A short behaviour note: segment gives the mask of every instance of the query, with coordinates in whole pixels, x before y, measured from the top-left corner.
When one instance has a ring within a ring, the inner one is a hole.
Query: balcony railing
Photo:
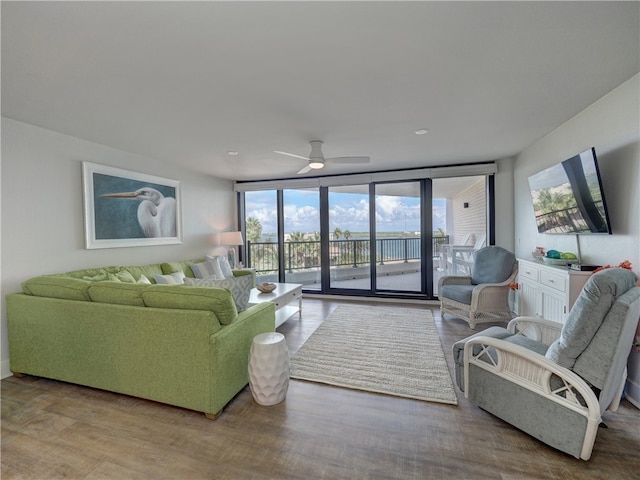
[[[329,261],[331,266],[342,267],[350,266],[356,267],[370,264],[370,251],[371,245],[369,239],[340,239],[329,241]],[[321,241],[289,241],[284,243],[284,268],[289,273],[302,270],[319,269],[321,265],[320,258]],[[388,238],[376,240],[376,262],[379,263],[417,260],[421,258],[420,247],[421,237],[408,237],[406,238]],[[257,274],[277,272],[279,263],[277,244],[272,242],[248,242],[247,266],[255,269]],[[440,246],[449,243],[449,236],[432,236],[432,244],[434,254],[440,251]]]

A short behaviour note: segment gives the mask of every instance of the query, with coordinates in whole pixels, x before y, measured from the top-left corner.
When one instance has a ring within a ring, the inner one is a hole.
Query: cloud
[[[382,195],[376,197],[376,226],[378,232],[387,232],[420,231],[420,204],[418,199]],[[369,232],[369,203],[367,195],[333,196],[332,197],[329,212],[330,230],[337,228],[354,232]],[[285,233],[296,231],[311,233],[320,231],[320,218],[318,206],[318,195],[297,195],[287,192],[284,213]],[[246,208],[247,218],[254,217],[263,225],[263,233],[274,235],[277,231],[277,218],[275,194],[265,195],[263,191],[258,195],[247,191],[246,200]],[[445,228],[446,212],[444,201],[434,200],[432,211],[434,230]]]

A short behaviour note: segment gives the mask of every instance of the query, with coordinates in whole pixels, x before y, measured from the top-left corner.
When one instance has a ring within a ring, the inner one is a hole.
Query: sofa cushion
[[[195,310],[203,310],[212,311],[217,317],[221,324],[227,325],[233,322],[238,315],[238,313],[232,297],[227,290],[218,288],[204,288],[179,285],[172,286],[168,285],[153,285],[147,287],[143,292],[143,298],[144,302],[147,307],[182,309]]]
[[[23,292],[30,295],[46,297],[50,297],[73,300],[91,301],[88,291],[93,282],[78,278],[73,278],[62,275],[45,275],[32,278],[26,281],[22,284]]]
[[[171,285],[184,284],[185,275],[183,271],[177,272],[165,275],[154,275],[154,279],[157,284]]]
[[[114,282],[107,281],[105,282],[97,282],[90,286],[88,290],[91,300],[95,302],[145,307],[142,294],[148,286],[143,284],[134,283]]]
[[[192,286],[220,288],[229,290],[232,296],[238,312],[246,310],[250,296],[250,292],[254,285],[253,277],[248,275],[243,276],[228,278],[221,280],[215,278],[199,279],[185,279],[185,285]]]

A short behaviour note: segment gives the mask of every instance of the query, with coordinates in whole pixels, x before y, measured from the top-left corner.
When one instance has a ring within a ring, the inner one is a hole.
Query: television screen
[[[611,234],[611,229],[599,172],[595,149],[591,149],[533,175],[528,179],[534,208],[536,224],[539,233],[556,234]]]

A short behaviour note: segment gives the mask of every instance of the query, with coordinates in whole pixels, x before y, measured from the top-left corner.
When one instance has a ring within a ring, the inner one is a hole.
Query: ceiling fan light
[[[313,160],[313,159],[309,161],[308,166],[313,169],[319,169],[323,168],[324,164],[325,163],[319,160]]]

